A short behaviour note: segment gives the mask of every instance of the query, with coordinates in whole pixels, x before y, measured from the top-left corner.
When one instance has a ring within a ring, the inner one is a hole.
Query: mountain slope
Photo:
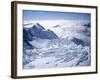
[[[30,40],[33,40],[33,38],[48,39],[55,39],[59,37],[52,31],[48,29],[49,30],[47,30],[38,23],[37,22],[34,26],[33,24],[33,27],[29,28],[28,27],[26,31],[24,27],[23,34],[26,33],[24,34],[28,36],[26,37]]]
[[[32,45],[28,42],[31,41],[32,41],[36,39],[51,39],[49,40],[53,39],[57,39],[58,37],[53,31],[49,30],[47,30],[38,23],[34,24],[36,25],[32,25],[34,26],[30,28],[23,28],[23,42],[24,48],[32,48]]]
[[[44,68],[53,68],[68,67],[85,66],[90,66],[91,64],[91,50],[90,45],[88,45],[90,42],[90,29],[89,25],[85,24],[84,25],[80,23],[72,23],[70,22],[69,24],[57,25],[50,28],[43,26],[38,23],[34,24],[29,24],[32,26],[27,28],[24,27],[23,32],[23,42],[24,48],[23,53],[24,51],[23,60],[23,69],[30,69],[35,68],[39,69]],[[27,26],[29,25],[24,25]]]

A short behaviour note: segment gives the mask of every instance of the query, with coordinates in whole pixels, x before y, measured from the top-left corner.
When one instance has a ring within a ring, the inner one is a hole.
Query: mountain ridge
[[[53,39],[57,39],[58,37],[54,32],[48,29],[46,30],[41,24],[37,23],[34,25],[32,26],[34,27],[28,28],[23,28],[23,39],[24,43],[23,41],[24,46],[28,45],[28,44],[32,45],[28,42],[36,39],[48,39],[52,40]],[[31,46],[31,48],[32,48],[32,47]]]

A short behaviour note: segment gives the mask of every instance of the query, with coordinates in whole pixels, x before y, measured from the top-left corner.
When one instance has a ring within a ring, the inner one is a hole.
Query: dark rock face
[[[91,23],[86,24],[82,25],[85,26],[89,28],[91,27]]]
[[[67,40],[76,44],[76,45],[80,45],[85,46],[85,44],[83,40],[75,37],[69,36],[71,37],[67,37],[66,40],[67,42]]]
[[[36,39],[51,39],[49,40],[53,39],[57,39],[58,37],[53,31],[49,30],[47,30],[38,23],[34,24],[36,25],[32,25],[34,26],[30,28],[23,28],[23,44],[24,48],[28,48],[32,49],[33,48],[31,44],[28,42]]]
[[[24,40],[23,45],[25,49],[33,49],[34,47],[27,41],[29,40]]]
[[[30,28],[29,31],[33,38],[48,39],[55,39],[59,37],[52,31],[48,30],[47,30],[44,28],[38,23],[36,25],[32,25],[34,26]]]
[[[76,39],[78,38],[73,37],[71,41],[72,41],[76,44],[79,45],[81,45],[79,44],[84,45],[84,42],[80,39]]]

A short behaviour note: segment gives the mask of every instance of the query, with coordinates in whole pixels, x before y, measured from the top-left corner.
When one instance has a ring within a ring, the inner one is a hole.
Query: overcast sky
[[[27,10],[23,10],[23,20],[90,20],[91,14],[87,13],[80,13],[66,12],[59,12],[45,11],[41,11]]]

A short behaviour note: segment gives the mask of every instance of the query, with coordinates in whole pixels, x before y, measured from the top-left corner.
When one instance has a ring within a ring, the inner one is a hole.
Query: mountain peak
[[[69,36],[71,37],[67,37],[67,38],[69,41],[73,41],[75,44],[80,45],[80,44],[83,45],[84,45],[84,44],[83,40],[79,39],[75,37]]]
[[[42,27],[42,25],[38,23],[34,24],[33,27],[34,27],[41,30],[45,29],[46,28]]]
[[[27,40],[31,41],[38,38],[41,39],[55,39],[59,37],[52,31],[48,29],[47,31],[43,26],[38,23],[37,23],[35,24],[30,28],[26,29],[28,30],[23,30],[25,39],[29,39]]]

